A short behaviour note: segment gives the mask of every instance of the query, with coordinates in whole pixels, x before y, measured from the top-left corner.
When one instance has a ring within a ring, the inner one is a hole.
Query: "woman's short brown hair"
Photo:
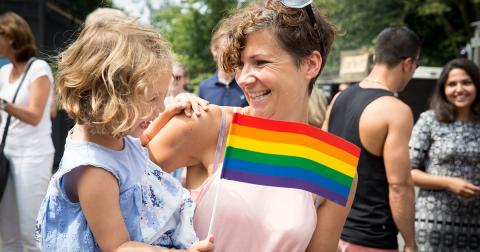
[[[245,46],[247,35],[256,31],[268,29],[273,32],[280,46],[291,55],[296,65],[299,66],[304,58],[315,51],[321,52],[322,60],[322,66],[317,76],[310,81],[309,92],[311,92],[317,78],[326,62],[332,44],[337,30],[320,12],[316,7],[312,5],[313,12],[316,20],[316,24],[312,25],[306,11],[302,8],[291,8],[287,7],[277,0],[267,0],[264,5],[256,3],[249,4],[244,8],[239,10],[227,19],[224,24],[228,27],[226,48],[223,52],[222,59],[223,68],[230,73],[240,64],[240,55]]]
[[[66,111],[78,124],[87,126],[89,132],[96,134],[107,134],[117,137],[127,134],[140,118],[149,114],[152,110],[147,98],[152,95],[152,89],[161,74],[171,75],[173,56],[167,42],[155,31],[139,24],[136,20],[126,18],[122,20],[110,20],[102,22],[94,22],[84,27],[79,36],[60,56],[57,84],[57,89],[61,104]]]
[[[13,12],[9,11],[0,15],[0,33],[10,38],[13,42],[11,46],[15,51],[15,59],[20,62],[24,62],[36,55],[37,49],[35,42],[34,37],[30,28],[27,22],[20,16]]]

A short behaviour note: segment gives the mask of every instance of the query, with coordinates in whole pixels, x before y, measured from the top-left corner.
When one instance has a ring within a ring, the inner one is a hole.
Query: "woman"
[[[466,59],[454,59],[446,64],[441,74],[434,91],[431,102],[431,110],[422,113],[414,128],[410,144],[410,158],[413,169],[411,173],[415,183],[420,189],[416,205],[416,232],[419,251],[479,251],[480,214],[480,101],[477,95],[480,85],[480,75],[478,67],[473,62]]]
[[[187,179],[187,186],[196,197],[197,206],[194,218],[194,226],[199,237],[206,237],[212,213],[215,190],[221,184],[212,233],[216,236],[216,250],[224,251],[336,251],[340,233],[352,202],[356,183],[353,184],[347,208],[315,196],[308,192],[294,189],[261,186],[219,179],[226,134],[234,111],[253,116],[288,121],[308,123],[308,99],[316,79],[325,63],[335,32],[334,28],[319,13],[318,9],[314,8],[315,23],[311,22],[304,9],[287,8],[278,1],[267,1],[265,5],[251,4],[225,21],[229,36],[223,56],[223,64],[226,71],[236,70],[236,79],[246,96],[250,106],[243,109],[211,107],[208,113],[203,113],[201,117],[190,119],[178,116],[169,121],[158,134],[152,130],[146,133],[145,139],[152,139],[148,145],[151,159],[167,171],[183,166],[188,166]]]
[[[12,116],[6,140],[5,153],[10,162],[10,177],[0,205],[0,234],[3,246],[2,251],[38,251],[34,238],[35,220],[40,204],[45,194],[51,174],[54,154],[54,149],[51,137],[51,131],[50,108],[53,94],[52,87],[53,79],[51,69],[44,60],[34,60],[27,72],[27,63],[33,60],[37,50],[32,33],[26,21],[12,11],[0,15],[0,54],[11,62],[0,69],[0,105],[2,121],[0,128],[0,134],[3,134],[7,117]],[[15,103],[10,103],[23,77],[25,77],[18,93]]]

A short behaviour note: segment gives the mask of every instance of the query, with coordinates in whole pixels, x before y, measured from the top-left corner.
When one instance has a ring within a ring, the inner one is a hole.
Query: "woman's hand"
[[[480,196],[480,187],[473,184],[463,179],[455,177],[448,177],[447,180],[447,189],[453,192],[454,193],[466,198],[476,197]]]
[[[214,237],[211,235],[210,234],[207,238],[207,239],[194,243],[187,251],[190,252],[203,252],[214,251]]]
[[[187,117],[190,117],[192,114],[192,110],[197,116],[201,116],[201,112],[203,111],[207,111],[209,102],[203,99],[202,99],[195,95],[188,93],[181,93],[175,97],[175,105],[180,106],[178,105],[183,105],[184,109],[184,112]]]

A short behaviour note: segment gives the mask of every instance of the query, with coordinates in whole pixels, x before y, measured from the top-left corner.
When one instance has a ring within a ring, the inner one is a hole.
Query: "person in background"
[[[226,40],[226,31],[224,25],[220,24],[216,31],[212,35],[210,46],[210,49],[217,66],[217,72],[209,78],[201,82],[199,88],[199,97],[206,100],[212,104],[223,106],[231,106],[244,107],[248,105],[247,100],[242,90],[235,79],[235,74],[226,72],[222,68],[220,58],[224,49]]]
[[[182,93],[191,93],[189,92],[188,92],[189,84],[189,79],[187,70],[185,66],[178,62],[174,64],[172,71],[173,79],[169,86],[168,91],[167,97],[165,99],[165,105],[173,104],[175,101],[175,97],[180,94]]]
[[[421,114],[414,127],[410,144],[410,161],[413,169],[411,172],[415,185],[420,188],[416,204],[415,222],[417,239],[420,251],[480,251],[480,101],[478,94],[480,87],[480,75],[479,68],[472,61],[460,58],[452,60],[445,65],[434,89],[429,110]]]
[[[123,11],[122,11],[118,9],[101,7],[96,9],[89,14],[87,16],[85,20],[85,25],[89,25],[98,21],[113,20],[121,20],[128,17],[127,16]]]
[[[338,88],[338,92],[344,91],[345,90],[352,85],[350,84],[352,83],[347,82],[343,82],[339,84]]]
[[[174,79],[180,81],[183,87],[183,91],[191,93],[192,91],[190,85],[190,76],[189,78],[188,70],[185,65],[181,64],[176,64],[173,69],[173,71]]]
[[[174,103],[176,98],[179,94],[186,93],[189,95],[194,95],[187,91],[189,83],[189,79],[187,70],[185,66],[177,62],[174,64],[172,72],[173,74],[173,79],[169,86],[168,94],[164,101],[165,105],[170,105]],[[178,179],[184,186],[186,182],[186,167],[180,167],[171,173],[174,178]]]
[[[420,46],[420,39],[415,33],[406,27],[398,26],[393,26],[385,29],[378,35],[375,47],[375,63],[367,78],[343,91],[338,93],[333,99],[328,109],[324,129],[353,143],[361,148],[361,152],[357,169],[358,175],[358,187],[354,202],[342,232],[339,248],[342,252],[346,251],[353,252],[370,251],[374,252],[389,251],[398,251],[397,236],[399,231],[405,241],[405,251],[416,251],[414,224],[414,189],[410,171],[408,151],[408,144],[413,124],[413,116],[409,107],[394,96],[395,92],[403,90],[409,82],[419,64]]]
[[[1,251],[39,251],[34,240],[35,219],[42,200],[46,192],[51,173],[54,154],[54,148],[51,137],[51,126],[50,111],[53,94],[53,78],[51,68],[45,61],[38,59],[34,60],[37,50],[34,38],[29,26],[23,18],[12,12],[0,13],[0,54],[11,62],[0,69],[0,110],[1,119],[0,134],[3,134],[7,117],[12,116],[6,140],[5,154],[10,162],[10,174],[5,193],[0,204],[0,223]],[[19,90],[15,103],[10,103],[23,77],[23,82]],[[26,70],[28,62],[32,62],[30,68]]]
[[[327,106],[327,102],[325,97],[321,89],[315,86],[312,90],[309,100],[308,120],[308,124],[309,124],[318,128],[322,128],[322,125],[324,121]]]

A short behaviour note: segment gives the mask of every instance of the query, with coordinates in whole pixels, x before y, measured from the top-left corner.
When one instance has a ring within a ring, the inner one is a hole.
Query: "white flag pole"
[[[226,121],[226,114],[225,110],[222,106],[221,108],[222,116],[222,120],[220,129],[220,133],[219,138],[217,142],[217,146],[214,157],[214,166],[213,173],[217,172],[218,166],[218,160],[220,155],[219,154],[222,149],[223,145],[223,141],[225,133]],[[218,185],[216,189],[213,208],[208,231],[208,235],[212,234],[213,224],[215,219],[217,206],[218,202],[218,197],[222,179],[221,178],[222,173],[223,169],[223,162],[222,165],[220,172]],[[235,113],[236,112],[236,108],[235,107],[234,112]]]
[[[216,189],[214,201],[212,214],[211,217],[208,231],[208,235],[207,236],[212,234],[212,230],[214,221],[215,220],[217,205],[218,201],[218,197],[221,185],[222,180],[220,176],[218,185]]]

